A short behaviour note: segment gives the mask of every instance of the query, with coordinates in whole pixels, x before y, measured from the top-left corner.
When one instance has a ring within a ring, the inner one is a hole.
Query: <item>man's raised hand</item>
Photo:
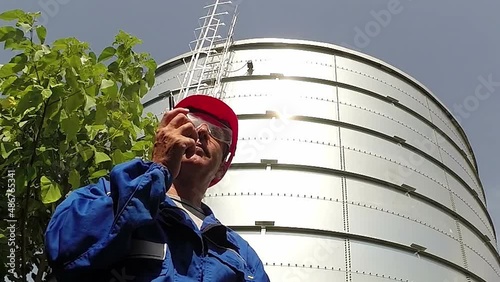
[[[192,157],[195,153],[196,149],[196,143],[198,139],[198,134],[193,124],[186,115],[190,110],[183,108],[176,108],[164,114],[156,133],[152,158],[153,162],[159,163],[167,167],[174,180],[178,176],[180,169],[182,158],[184,154],[188,158]]]

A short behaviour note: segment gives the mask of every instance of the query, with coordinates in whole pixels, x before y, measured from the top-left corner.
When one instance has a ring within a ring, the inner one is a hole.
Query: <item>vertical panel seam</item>
[[[466,254],[465,250],[464,241],[463,243],[463,238],[460,225],[458,221],[459,220],[455,220],[456,227],[458,231],[458,236],[459,238],[462,255],[463,260],[464,264],[464,268],[468,270],[469,270],[469,268]]]
[[[430,108],[429,101],[429,99],[426,95],[425,97],[426,102],[428,113],[429,111],[429,113],[430,120],[433,124],[434,122],[432,115],[432,112]]]
[[[458,219],[455,218],[455,223],[459,241],[463,264],[464,268],[468,270],[469,270],[467,258],[464,243],[462,234]],[[454,199],[454,195],[451,190],[449,186],[448,178],[447,174],[445,174],[445,178],[447,187],[449,191],[450,197],[451,202],[453,211],[457,212]],[[470,277],[467,277],[467,280],[470,281]]]
[[[345,257],[344,255],[346,269],[345,276],[345,282],[351,282],[352,280],[351,271],[351,267],[350,240],[346,238],[344,241],[344,247]],[[346,230],[346,208],[345,187],[346,179],[344,175],[341,179],[342,198],[343,216],[343,226],[345,232]],[[339,138],[340,162],[340,170],[345,170],[344,149],[342,143],[341,129],[342,128],[338,127]],[[335,91],[337,103],[337,120],[339,121],[341,120],[340,113],[340,106],[339,91],[338,86],[335,86]],[[334,72],[335,76],[334,81],[338,81],[337,64],[336,60],[337,56],[334,55]]]
[[[458,219],[454,219],[458,236],[462,258],[463,264],[465,269],[469,270],[467,258],[464,243],[462,234],[460,226]],[[455,203],[454,198],[454,194],[449,184],[448,177],[447,173],[443,169],[444,177],[445,175],[446,186],[449,192],[453,212],[457,212]],[[441,146],[439,144],[438,137],[437,133],[435,129],[433,129],[434,136],[438,146],[437,146],[440,159],[441,163],[445,164],[444,163]],[[430,117],[432,122],[433,119],[429,104],[428,98],[426,97]],[[471,278],[467,276],[466,278],[468,282],[471,282]]]

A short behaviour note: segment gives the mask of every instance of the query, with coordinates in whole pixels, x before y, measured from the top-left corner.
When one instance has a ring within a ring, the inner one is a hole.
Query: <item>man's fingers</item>
[[[174,143],[170,152],[171,153],[170,160],[176,163],[180,163],[181,161],[182,155],[186,154],[187,151],[190,152],[196,149],[196,141],[191,138],[182,136],[179,136],[174,142]]]
[[[199,138],[197,130],[191,122],[189,122],[182,125],[178,128],[178,132],[183,136],[193,139],[196,142],[198,139]]]
[[[175,129],[179,128],[184,125],[187,124],[192,124],[192,123],[185,113],[184,115],[181,113],[172,118],[170,122],[167,126],[170,128]]]
[[[186,158],[190,158],[195,154],[196,150],[196,140],[195,140],[191,138],[186,138],[185,142],[186,146],[185,152]]]
[[[189,110],[185,108],[177,108],[170,111],[166,112],[163,116],[159,126],[161,128],[166,126],[176,117],[180,114],[187,115],[185,114],[189,113]]]

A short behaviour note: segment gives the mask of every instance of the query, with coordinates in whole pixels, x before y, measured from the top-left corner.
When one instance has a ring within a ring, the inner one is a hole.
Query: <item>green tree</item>
[[[133,47],[142,41],[122,31],[118,33],[112,45],[106,48],[98,55],[91,50],[88,44],[73,38],[57,39],[50,45],[45,42],[46,28],[35,23],[39,13],[29,13],[19,10],[12,10],[0,14],[0,19],[14,24],[0,27],[0,42],[4,42],[4,48],[13,51],[12,60],[0,66],[0,169],[3,187],[7,187],[8,170],[15,180],[15,208],[8,210],[8,191],[2,189],[0,208],[2,218],[17,219],[15,255],[19,260],[15,275],[24,282],[30,272],[34,281],[40,281],[48,270],[43,245],[44,231],[55,208],[71,190],[95,182],[98,178],[107,176],[113,165],[138,157],[148,158],[158,120],[152,114],[144,115],[140,100],[154,84],[156,63],[148,54],[134,52]],[[10,247],[8,241],[11,229],[7,229],[7,222],[3,219],[0,223],[0,273],[6,273],[11,269],[7,266]],[[9,272],[11,280],[15,280],[13,273]],[[35,265],[39,271],[33,270]]]

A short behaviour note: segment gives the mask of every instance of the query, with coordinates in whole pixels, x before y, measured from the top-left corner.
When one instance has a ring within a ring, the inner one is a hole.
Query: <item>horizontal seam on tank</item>
[[[283,226],[270,226],[266,228],[266,233],[292,233],[317,235],[332,238],[347,238],[362,242],[368,242],[383,246],[405,251],[414,254],[416,250],[410,246],[382,239],[357,234],[335,231],[317,229]],[[443,265],[445,265],[466,275],[470,276],[479,281],[486,282],[485,280],[473,272],[455,263],[433,254],[425,251],[419,253],[419,255],[431,260],[438,262]],[[260,226],[231,226],[227,226],[237,232],[243,232],[248,231],[259,232],[261,228]]]
[[[353,107],[373,113],[381,116],[397,123],[413,131],[428,140],[441,149],[460,166],[472,181],[475,186],[479,189],[479,194],[480,192],[482,196],[482,191],[477,181],[458,160],[447,151],[446,149],[427,137],[417,130],[401,122],[382,113],[370,109],[366,109],[362,107],[348,103],[342,102],[338,102],[339,103],[344,105]],[[266,97],[270,97],[275,95],[263,94],[249,94],[245,95],[241,95],[225,96],[229,99],[236,98],[259,97],[265,96]],[[302,98],[314,100],[319,100],[335,103],[338,101],[333,100],[304,95],[299,96],[299,98]],[[465,161],[471,170],[475,171],[475,168],[471,162],[469,161],[467,157],[463,157]],[[477,174],[473,176],[478,177]],[[444,163],[441,164],[445,165]]]
[[[379,211],[394,215],[415,222],[432,229],[437,231],[449,237],[459,243],[461,243],[460,240],[447,232],[437,227],[427,223],[425,221],[419,220],[403,214],[386,209],[378,207],[374,204],[362,204],[361,202],[357,203],[353,201],[343,201],[337,198],[316,196],[312,195],[287,193],[261,193],[258,195],[254,193],[253,196],[249,191],[246,195],[241,191],[240,194],[236,193],[232,194],[227,192],[227,196],[223,193],[208,194],[204,197],[208,198],[229,197],[238,197],[247,196],[254,197],[283,197],[292,198],[292,197],[304,199],[313,200],[327,201],[355,205],[361,207]],[[496,271],[493,267],[492,264],[473,249],[464,243],[464,245],[468,246],[471,250],[475,252],[481,257]],[[452,215],[446,214],[448,216],[453,220],[455,219]],[[493,250],[488,250],[491,252]]]
[[[422,116],[413,110],[400,103],[395,103],[397,107],[421,120],[425,123],[430,127],[438,131],[445,139],[449,139],[450,144],[457,149],[458,152],[462,151],[466,155],[466,159],[469,164],[473,170],[476,170],[476,166],[471,161],[472,156],[464,150],[450,137],[440,128],[436,125],[426,118]],[[324,79],[320,79],[305,77],[286,77],[283,79],[289,79],[309,82],[323,84],[322,82],[329,82],[328,85],[334,85],[332,86],[348,89],[354,88],[356,91],[360,91],[360,93],[365,94],[377,99],[386,101],[386,97],[372,91],[340,82],[334,81],[325,81]],[[260,76],[264,79],[274,79],[274,77],[267,75]],[[230,77],[225,80],[230,80],[239,77]],[[256,79],[258,78],[252,77]]]
[[[372,79],[380,82],[404,94],[411,98],[419,103],[427,109],[432,112],[441,120],[443,120],[435,113],[429,108],[416,98],[407,92],[402,89],[387,82],[381,79],[379,79],[373,76],[366,74],[362,72],[343,67],[339,66],[336,67],[338,68],[358,74],[359,74]],[[457,136],[453,129],[452,129],[443,121],[444,125],[458,138],[459,138],[459,142],[465,147],[466,147],[464,143],[461,141],[459,136]]]
[[[382,96],[376,92],[355,86],[340,82],[316,78],[309,77],[287,76],[281,79],[297,80],[302,81],[330,85],[347,89],[354,89],[377,99],[386,100],[386,97]],[[427,124],[432,128],[436,130],[447,139],[449,139],[449,142],[459,151],[463,151],[467,157],[467,161],[472,163],[474,160],[473,168],[476,169],[475,161],[472,157],[472,155],[468,153],[463,149],[450,137],[440,128],[433,123],[428,119],[411,109],[400,103],[396,103],[395,105],[405,111],[413,115]],[[224,78],[225,82],[241,81],[263,79],[277,79],[273,76],[269,75],[258,75],[254,76],[240,76],[228,77]],[[468,149],[471,147],[464,146]]]
[[[381,183],[399,191],[405,192],[407,191],[397,185],[387,181],[372,177],[363,175],[357,173],[319,167],[314,167],[305,165],[285,164],[280,164],[276,165],[271,165],[276,169],[290,169],[287,167],[297,167],[308,168],[321,173],[324,171],[329,171],[327,174],[335,173],[341,175],[346,175],[347,177],[360,178],[380,185]],[[427,196],[414,192],[408,192],[408,193],[417,197],[427,203],[443,211],[447,214],[455,218],[465,226],[471,229],[474,234],[481,239],[484,235],[478,228],[467,219],[451,209]],[[496,258],[498,263],[500,264],[500,256],[497,252],[491,241],[483,243],[489,245],[488,249],[493,253]],[[260,163],[252,163],[238,164],[233,164],[233,169],[237,169],[245,167],[249,165],[257,167],[258,166],[266,167]],[[237,192],[233,194],[237,197]],[[329,199],[332,201],[333,197]]]
[[[487,216],[490,224],[493,225],[491,218],[489,218],[486,207],[482,201],[479,197],[474,195],[471,191],[475,190],[457,174],[443,163],[426,153],[410,144],[400,144],[407,149],[411,151],[417,151],[421,155],[425,157],[432,162],[448,172],[452,176],[467,189],[467,190],[478,203],[483,210]],[[344,122],[319,118],[303,116],[294,116],[292,119],[301,121],[318,120],[317,122],[320,123],[343,127],[348,128],[352,127],[361,131],[386,140],[393,142],[392,137],[380,132],[371,129],[356,125]],[[267,116],[267,114],[246,114],[242,115],[238,115],[240,120],[250,119],[250,115],[253,118],[259,118],[262,116]],[[492,232],[493,236],[496,233]],[[381,158],[385,159],[384,157]]]
[[[363,110],[368,111],[381,116],[397,123],[413,131],[424,138],[428,140],[441,149],[447,153],[447,155],[451,157],[465,172],[477,187],[479,188],[479,186],[475,179],[473,178],[462,164],[460,164],[458,160],[455,159],[450,153],[437,143],[436,143],[417,130],[401,122],[382,113],[370,109],[366,109],[362,107],[348,103],[340,102],[339,103],[344,105],[354,107]],[[447,165],[441,162],[442,164],[446,166]]]

